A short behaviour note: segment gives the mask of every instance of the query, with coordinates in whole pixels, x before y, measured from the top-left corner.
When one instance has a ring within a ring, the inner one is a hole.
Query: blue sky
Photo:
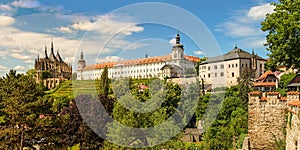
[[[131,1],[119,0],[114,2],[101,0],[77,1],[63,0],[0,0],[0,76],[4,75],[11,69],[15,69],[22,73],[29,69],[33,68],[35,59],[39,56],[44,58],[44,47],[47,46],[49,52],[51,40],[53,39],[55,52],[59,51],[64,60],[76,67],[76,60],[80,51],[84,51],[88,64],[107,61],[116,61],[122,59],[131,59],[144,57],[146,53],[150,56],[164,55],[170,53],[172,44],[176,33],[179,32],[181,36],[181,42],[185,45],[185,54],[201,57],[221,54],[230,51],[237,44],[238,47],[250,52],[254,49],[257,54],[263,57],[267,58],[267,53],[266,48],[262,45],[265,41],[266,34],[260,30],[260,22],[264,20],[266,13],[273,13],[273,7],[269,3],[278,1],[262,0],[233,0],[235,1],[221,0],[200,1],[192,0],[187,2],[182,0],[178,1],[170,0],[160,1],[156,0],[150,2],[157,2],[164,7],[146,8],[147,4],[143,5],[136,5],[147,1],[129,0]],[[147,22],[155,12],[154,18],[159,21],[155,23]],[[200,25],[194,23],[195,17],[197,18]],[[153,11],[153,14],[147,14],[148,11]],[[164,24],[160,22],[170,22],[170,24]],[[200,38],[192,38],[196,35]],[[182,25],[185,28],[178,28]]]

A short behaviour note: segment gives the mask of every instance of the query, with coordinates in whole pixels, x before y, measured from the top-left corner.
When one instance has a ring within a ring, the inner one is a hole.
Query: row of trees
[[[38,144],[40,146],[44,149],[65,149],[79,143],[82,148],[97,148],[101,147],[103,143],[103,139],[99,138],[84,122],[79,113],[76,102],[72,100],[64,98],[54,98],[45,94],[43,90],[43,86],[41,84],[37,84],[31,74],[17,74],[15,70],[11,70],[6,76],[0,79],[0,149],[23,149],[23,147],[31,147]],[[78,102],[87,100],[85,95],[78,98]],[[99,96],[99,100],[106,101],[103,97]]]

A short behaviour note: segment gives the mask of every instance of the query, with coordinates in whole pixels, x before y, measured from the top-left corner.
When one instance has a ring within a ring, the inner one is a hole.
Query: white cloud
[[[118,56],[107,56],[103,58],[98,58],[96,59],[96,63],[111,62],[117,62],[122,60],[124,59]]]
[[[5,66],[0,65],[0,71],[7,71],[9,69]]]
[[[1,19],[0,24],[0,26],[7,26],[12,25],[15,21],[15,19],[11,17],[7,16],[0,16],[0,21]]]
[[[101,34],[110,35],[120,34],[120,33],[124,35],[130,35],[134,32],[140,32],[144,30],[144,28],[136,25],[135,23],[126,21],[122,21],[122,19],[120,16],[110,15],[101,15],[103,16],[99,16],[98,21],[89,20],[85,20],[77,22],[71,25],[72,28],[76,30],[91,31],[95,31]]]
[[[11,56],[18,59],[23,60],[27,60],[31,58],[30,56],[25,55],[17,53],[12,53]]]
[[[267,13],[272,13],[274,8],[275,7],[269,4],[271,3],[266,3],[268,4],[263,4],[254,6],[249,8],[250,9],[237,10],[233,13],[231,15],[225,22],[221,24],[217,27],[216,31],[222,32],[227,36],[233,38],[239,38],[239,42],[243,45],[249,48],[254,48],[263,47],[264,40],[266,35],[267,34],[260,30],[261,27],[260,22],[264,19],[265,19]]]
[[[199,55],[201,55],[206,54],[204,52],[200,51],[194,51],[194,54]]]
[[[72,33],[73,32],[70,28],[66,27],[58,27],[60,28],[55,28],[56,30],[61,32],[64,33]]]
[[[223,26],[225,29],[225,34],[229,35],[227,36],[238,37],[244,37],[258,35],[263,33],[261,32],[259,28],[255,27],[250,24],[249,25],[241,23],[242,22],[227,22],[223,24]]]
[[[35,0],[18,0],[11,3],[11,5],[15,7],[28,8],[36,8],[41,7],[41,3]]]
[[[175,45],[176,43],[176,39],[175,38],[171,38],[173,39],[169,40],[169,42],[171,45]]]
[[[0,5],[0,10],[9,11],[13,10],[9,5],[1,4]]]
[[[269,3],[268,3],[266,4],[265,4],[258,6],[251,7],[250,10],[249,10],[247,15],[254,20],[264,20],[266,16],[266,14],[270,14],[274,12],[274,10],[275,6],[274,6]]]
[[[18,65],[16,66],[12,69],[20,71],[25,70],[25,67]]]

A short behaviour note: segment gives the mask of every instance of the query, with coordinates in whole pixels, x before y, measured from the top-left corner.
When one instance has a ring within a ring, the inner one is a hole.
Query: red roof
[[[260,95],[262,93],[259,91],[254,91],[249,93],[251,95]]]
[[[300,106],[300,101],[298,99],[297,101],[293,101],[288,103],[288,105],[296,106]]]
[[[86,70],[97,69],[101,69],[105,67],[111,68],[116,65],[127,65],[144,64],[160,62],[163,62],[168,60],[172,60],[172,56],[170,53],[169,55],[161,56],[157,56],[148,58],[144,58],[129,60],[124,60],[117,62],[106,62],[104,63],[91,65],[87,65],[84,69]],[[185,55],[184,58],[192,62],[197,62],[201,60],[202,59],[197,57],[191,56],[189,56]]]
[[[287,100],[287,97],[281,97],[280,100],[285,101]]]
[[[267,101],[267,97],[263,96],[262,96],[260,100],[263,101]]]
[[[276,86],[276,82],[257,82],[252,84],[254,85],[252,86],[272,86],[270,87],[274,86],[275,87]]]
[[[288,94],[286,95],[299,95],[300,93],[300,92],[295,91],[291,91],[286,93]]]
[[[258,78],[255,80],[261,81],[265,80],[268,75],[274,75],[274,73],[273,72],[269,70],[270,71],[267,71]]]

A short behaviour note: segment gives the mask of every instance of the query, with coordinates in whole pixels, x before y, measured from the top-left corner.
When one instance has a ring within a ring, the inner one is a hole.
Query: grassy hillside
[[[96,94],[96,89],[98,89],[99,85],[99,80],[93,81],[95,80],[80,81],[76,81],[68,80],[66,81],[65,81],[55,88],[48,91],[46,91],[46,93],[54,97],[63,97],[74,98],[74,93],[75,95],[86,94]],[[74,86],[75,88],[73,88]],[[74,91],[72,90],[74,89]]]
[[[55,88],[48,91],[46,91],[46,93],[54,97],[61,97],[74,98],[74,95],[87,94],[89,94],[96,95],[99,90],[98,91],[100,84],[100,80],[79,80],[71,81],[73,80],[69,80],[62,82],[60,85]],[[133,85],[138,85],[136,84],[142,83],[148,85],[156,78],[151,78],[149,79],[132,79],[131,81]]]

